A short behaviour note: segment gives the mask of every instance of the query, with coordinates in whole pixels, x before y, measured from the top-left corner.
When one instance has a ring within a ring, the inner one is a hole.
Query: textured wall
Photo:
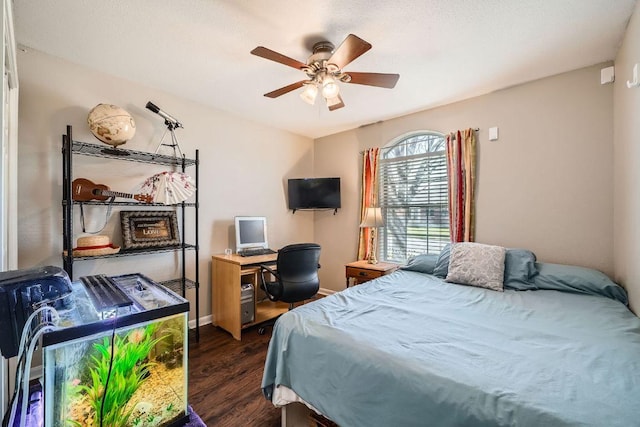
[[[142,151],[155,151],[165,127],[161,118],[143,107],[150,100],[183,122],[185,127],[176,131],[182,149],[188,157],[194,157],[196,148],[200,150],[200,251],[201,317],[210,314],[210,256],[234,245],[233,218],[237,215],[265,215],[268,219],[270,245],[277,248],[288,243],[313,240],[313,217],[301,215],[291,216],[286,204],[286,178],[307,174],[313,169],[313,144],[310,139],[261,125],[137,84],[92,70],[31,50],[19,54],[20,92],[19,148],[19,268],[41,265],[61,265],[62,237],[62,177],[61,136],[69,123],[73,125],[75,140],[101,144],[89,131],[86,121],[88,110],[99,103],[110,103],[123,107],[133,115],[137,124],[136,136],[122,147]],[[75,155],[73,175],[109,185],[114,191],[130,192],[147,177],[158,171],[156,166],[108,160]],[[164,280],[179,276],[177,265],[178,253],[169,253],[79,262],[74,265],[75,277],[99,273],[114,274],[141,272],[156,280]],[[89,232],[102,227],[106,211],[105,207],[87,207],[85,212]],[[120,242],[119,214],[114,210],[103,233]],[[75,212],[75,238],[81,233],[77,206]],[[186,236],[193,236],[192,222],[187,221]],[[187,209],[187,220],[193,217],[193,210]],[[194,262],[188,263],[188,272],[193,272]],[[189,252],[186,259],[194,260]]]
[[[640,308],[640,149],[640,129],[639,125],[640,109],[640,88],[627,89],[626,82],[632,79],[633,64],[640,63],[640,3],[638,3],[628,26],[624,41],[615,60],[616,77],[614,93],[614,169],[615,173],[614,222],[614,244],[615,278],[626,287],[629,293],[631,309],[638,315]]]
[[[341,176],[343,180],[343,209],[334,217],[327,214],[316,214],[315,234],[325,253],[331,253],[332,264],[322,270],[323,286],[335,289],[344,288],[344,263],[354,260],[357,252],[360,188],[359,178],[360,152],[369,147],[382,146],[399,136],[412,131],[427,130],[446,132],[469,127],[478,128],[478,164],[476,240],[480,242],[532,249],[537,255],[539,260],[592,267],[613,274],[612,244],[613,132],[613,85],[600,85],[600,69],[608,64],[601,64],[520,85],[468,100],[374,124],[315,140],[315,171],[318,176]],[[499,141],[488,141],[488,127],[499,126]]]

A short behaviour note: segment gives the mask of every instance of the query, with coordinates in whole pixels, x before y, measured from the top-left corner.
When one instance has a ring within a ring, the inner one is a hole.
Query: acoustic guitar
[[[84,178],[77,178],[72,183],[72,199],[75,201],[85,202],[86,201],[97,200],[104,201],[112,197],[132,198],[138,201],[146,203],[152,203],[153,199],[152,196],[143,194],[134,194],[110,191],[108,186],[101,184],[96,184],[89,180]]]

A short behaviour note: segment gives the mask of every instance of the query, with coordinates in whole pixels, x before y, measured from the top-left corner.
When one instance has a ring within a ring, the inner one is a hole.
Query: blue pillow
[[[621,287],[612,281],[602,272],[592,269],[576,266],[547,263],[536,263],[538,274],[533,278],[533,282],[537,289],[545,289],[602,296],[617,300],[628,306],[628,300],[626,291]]]
[[[400,269],[409,271],[413,271],[428,274],[432,274],[438,258],[438,254],[422,254],[413,257],[408,260],[406,265],[401,266]]]
[[[522,249],[507,249],[505,259],[504,283],[504,287],[517,290],[530,290],[537,289],[531,280],[538,272],[536,265],[536,257],[534,253],[528,250]]]
[[[433,275],[444,279],[448,273],[449,259],[450,257],[451,243],[447,243],[444,247],[439,255],[437,260],[433,271]]]
[[[507,249],[505,257],[504,287],[519,290],[537,289],[531,282],[530,279],[538,273],[535,265],[536,257],[534,253],[528,250],[522,249]],[[439,256],[433,271],[433,275],[444,279],[448,273],[449,262],[451,247],[451,243],[447,243],[444,247]]]

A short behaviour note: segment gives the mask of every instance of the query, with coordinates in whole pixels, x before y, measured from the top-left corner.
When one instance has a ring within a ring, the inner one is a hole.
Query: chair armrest
[[[261,273],[261,274],[265,272],[261,270],[266,270],[273,275],[277,277],[277,272],[268,266],[263,264],[260,265]]]
[[[261,289],[265,292],[270,301],[276,301],[277,299],[275,296],[270,293],[267,286],[266,285],[264,277],[265,270],[267,271],[279,280],[279,277],[276,271],[265,265],[260,265],[260,276],[261,286],[260,284]]]

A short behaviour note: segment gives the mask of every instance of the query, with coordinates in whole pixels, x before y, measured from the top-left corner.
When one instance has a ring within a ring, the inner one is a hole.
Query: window
[[[379,162],[379,204],[382,209],[385,225],[379,232],[379,244],[380,258],[388,261],[403,262],[415,255],[426,253],[439,253],[446,243],[450,242],[447,165],[444,135],[433,132],[420,132],[401,137],[382,149]]]

